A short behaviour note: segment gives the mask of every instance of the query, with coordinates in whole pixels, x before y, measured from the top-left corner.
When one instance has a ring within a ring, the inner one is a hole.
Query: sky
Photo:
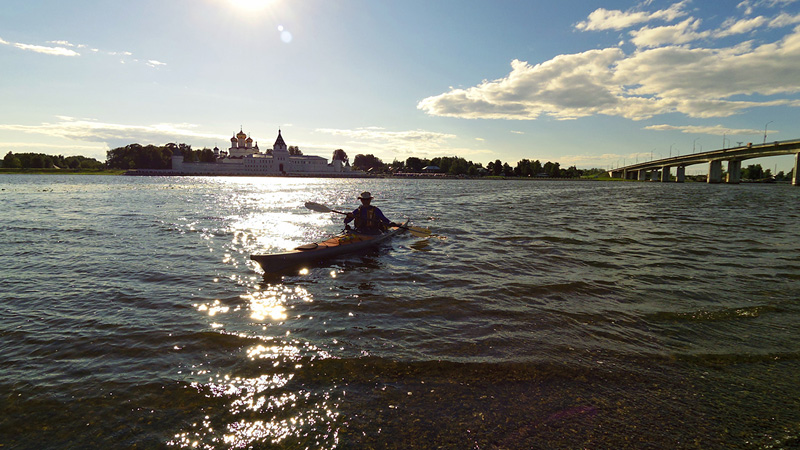
[[[298,146],[305,154],[331,158],[334,150],[343,149],[351,159],[358,154],[373,154],[387,163],[412,157],[458,156],[484,165],[498,159],[513,166],[521,159],[559,162],[563,166],[611,168],[642,161],[747,144],[800,138],[800,0],[629,1],[315,0],[5,0],[0,5],[0,152],[82,155],[104,161],[107,150],[134,143],[162,145],[173,142],[226,150],[233,135],[242,129],[264,149],[272,147],[279,129],[287,144]],[[792,155],[746,161],[787,173],[794,166]],[[690,166],[686,173],[705,173],[708,167]]]

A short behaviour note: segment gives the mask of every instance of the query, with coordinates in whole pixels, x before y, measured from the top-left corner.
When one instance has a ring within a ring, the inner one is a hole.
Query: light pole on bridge
[[[694,154],[695,152],[696,144],[697,140],[701,139],[698,137],[699,138],[695,138],[693,142],[693,149],[692,153]]]
[[[763,143],[764,144],[766,143],[767,133],[767,126],[771,123],[775,121],[770,121],[765,124],[764,138]]]

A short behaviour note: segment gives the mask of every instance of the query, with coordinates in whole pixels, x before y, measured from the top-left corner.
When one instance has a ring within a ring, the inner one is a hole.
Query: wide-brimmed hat
[[[357,198],[362,200],[365,199],[370,199],[374,198],[372,197],[370,192],[364,192],[360,194],[361,195]]]

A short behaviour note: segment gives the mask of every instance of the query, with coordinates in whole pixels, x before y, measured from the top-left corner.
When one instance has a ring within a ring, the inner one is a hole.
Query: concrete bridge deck
[[[609,171],[609,176],[617,178],[645,180],[650,179],[654,181],[671,181],[671,168],[676,167],[676,182],[683,182],[685,178],[685,167],[696,164],[709,163],[708,183],[722,183],[722,161],[728,161],[728,175],[725,182],[735,184],[740,182],[741,176],[741,162],[748,159],[791,154],[795,154],[795,162],[792,177],[792,185],[800,186],[799,168],[800,164],[800,139],[794,139],[761,144],[750,144],[743,146],[667,158],[625,166]]]

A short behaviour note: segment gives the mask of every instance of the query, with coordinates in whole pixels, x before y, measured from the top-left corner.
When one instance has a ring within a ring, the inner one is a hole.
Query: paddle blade
[[[332,212],[332,210],[326,206],[318,203],[312,202],[306,202],[305,205],[306,208],[314,211],[321,212]]]
[[[413,226],[408,226],[407,228],[410,234],[411,234],[418,237],[427,237],[431,235],[432,234],[431,230],[425,228]]]

